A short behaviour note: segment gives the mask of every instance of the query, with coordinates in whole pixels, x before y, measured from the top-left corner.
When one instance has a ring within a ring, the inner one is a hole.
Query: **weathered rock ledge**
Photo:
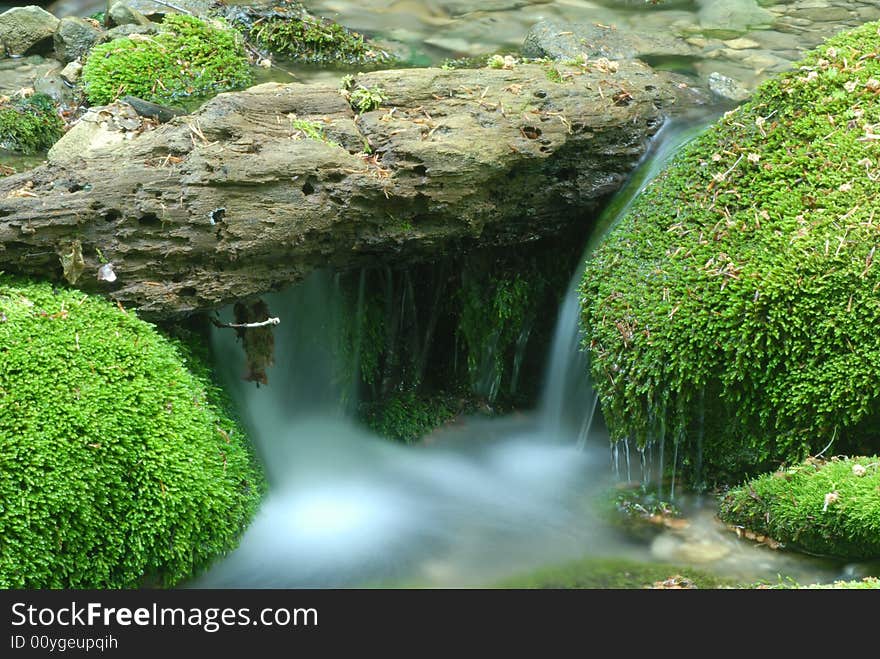
[[[382,89],[385,99],[378,109],[358,115],[333,85],[269,84],[218,96],[194,114],[139,129],[109,141],[106,125],[72,151],[58,147],[47,165],[0,181],[0,270],[61,279],[63,275],[85,291],[102,291],[149,318],[166,318],[209,309],[294,283],[316,267],[348,268],[383,259],[424,259],[477,244],[513,244],[555,232],[568,223],[587,221],[603,200],[617,189],[647,149],[651,138],[670,111],[692,105],[698,93],[635,60],[558,68],[561,75],[548,77],[546,64],[519,64],[512,69],[383,71],[358,76],[359,86]],[[293,126],[295,119],[319,122],[327,140],[307,138]],[[117,278],[112,283],[95,276],[104,261],[110,261]]]

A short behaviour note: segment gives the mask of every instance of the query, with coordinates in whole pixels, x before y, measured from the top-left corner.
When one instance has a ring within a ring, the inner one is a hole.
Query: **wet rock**
[[[148,17],[161,15],[163,16],[169,13],[179,13],[166,4],[162,4],[148,0],[125,0],[125,4],[128,8],[138,12],[142,15]],[[205,16],[209,14],[213,8],[214,4],[213,0],[174,0],[169,3],[195,16]],[[111,11],[113,5],[118,4],[120,0],[108,0],[106,7],[106,11]],[[250,4],[246,2],[244,4]]]
[[[848,20],[854,15],[851,11],[841,7],[834,7],[825,9],[806,10],[799,15],[802,17],[817,22],[840,22]]]
[[[737,81],[729,77],[717,72],[711,72],[708,77],[708,85],[710,90],[717,95],[726,99],[737,102],[743,101],[751,95],[750,91]]]
[[[70,62],[79,58],[87,52],[101,39],[103,32],[94,22],[86,19],[74,17],[66,17],[61,19],[53,37],[55,55],[57,59],[63,62]]]
[[[0,95],[10,96],[19,90],[25,88],[33,88],[35,80],[50,71],[60,67],[59,63],[53,59],[48,59],[38,55],[31,55],[23,58],[11,59],[0,59]]]
[[[870,6],[856,8],[856,13],[860,21],[867,22],[878,20],[880,20],[880,7]]]
[[[661,560],[674,562],[679,561],[684,561],[696,563],[710,563],[723,559],[730,553],[731,549],[720,541],[707,538],[694,538],[684,539],[670,532],[666,532],[659,535],[652,541],[651,552],[654,557]]]
[[[759,6],[755,0],[733,0],[722,2],[715,0],[701,0],[698,15],[699,24],[703,30],[740,33],[752,29],[760,27],[769,27],[775,22],[775,16],[769,11]]]
[[[528,6],[535,3],[525,0],[482,0],[476,4],[471,0],[446,0],[443,4],[444,10],[448,12],[450,16],[460,16],[472,13],[476,10],[483,12],[498,12],[511,11]]]
[[[781,32],[774,30],[753,32],[749,38],[758,43],[760,48],[777,53],[783,51],[799,52],[803,45],[802,41],[795,34]]]
[[[137,10],[130,7],[128,3],[124,2],[117,2],[108,9],[108,15],[113,25],[117,26],[126,25],[151,25],[150,20],[143,14]]]
[[[522,48],[523,56],[537,58],[546,57],[559,60],[571,60],[585,55],[590,58],[603,57],[613,60],[650,57],[675,56],[697,56],[701,50],[690,43],[667,34],[655,33],[623,32],[613,28],[604,27],[594,24],[572,24],[564,25],[545,21],[535,25],[526,36]]]
[[[126,24],[109,29],[104,35],[104,40],[109,41],[115,39],[129,36],[133,34],[154,34],[158,32],[158,25],[151,23],[148,25]]]
[[[153,130],[127,129],[134,117],[90,117],[55,146],[48,165],[28,173],[36,195],[23,200],[4,196],[22,185],[14,176],[0,181],[0,235],[6,272],[41,273],[57,261],[58,226],[78,236],[87,231],[96,245],[115,240],[116,224],[95,216],[95,203],[129,217],[156,215],[163,223],[144,223],[112,256],[125,284],[112,293],[121,302],[135,306],[144,317],[166,318],[221,306],[301,279],[315,268],[335,264],[341,268],[393,258],[398,262],[431,259],[451,246],[508,245],[559,232],[574,218],[592,215],[627,178],[670,112],[682,112],[700,97],[639,61],[620,61],[615,71],[557,64],[572,79],[561,83],[547,79],[545,65],[524,62],[511,69],[403,69],[358,74],[356,84],[365,89],[382,89],[381,107],[357,113],[339,92],[338,78],[329,83],[259,85],[244,91],[221,94],[187,117],[175,118]],[[57,186],[60,173],[74,170],[81,185],[92,185],[89,195],[77,195]],[[327,139],[303,139],[293,127],[294,120],[319,122]],[[171,230],[186,249],[168,252],[166,238]],[[99,283],[87,277],[76,285],[106,293]],[[29,221],[34,230],[23,237],[18,229]],[[172,272],[189,273],[179,281],[172,281]],[[521,113],[508,110],[527,105],[533,110]],[[210,222],[222,207],[223,221]],[[46,252],[43,262],[32,254]]]
[[[714,542],[707,540],[702,540],[694,542],[683,542],[677,549],[677,556],[682,560],[697,563],[709,563],[717,561],[727,556],[731,552],[730,548],[718,542]]]
[[[69,107],[76,104],[77,96],[76,90],[69,83],[65,82],[61,74],[62,70],[61,65],[57,64],[54,68],[44,73],[36,78],[33,85],[35,92],[44,94],[48,96],[57,104],[63,107]]]
[[[75,84],[79,80],[83,66],[78,62],[73,61],[67,64],[62,70],[60,74],[63,80],[71,84]]]
[[[756,51],[744,51],[748,54],[741,59],[742,63],[753,69],[756,73],[761,74],[768,72],[774,73],[786,70],[792,66],[793,61],[775,55],[771,53]]]
[[[759,48],[760,44],[752,39],[746,38],[738,38],[725,41],[723,42],[727,47],[735,50],[752,49]]]
[[[17,56],[43,49],[47,50],[51,47],[53,35],[60,22],[55,16],[36,6],[15,7],[0,15],[0,39],[7,54],[13,56]]]

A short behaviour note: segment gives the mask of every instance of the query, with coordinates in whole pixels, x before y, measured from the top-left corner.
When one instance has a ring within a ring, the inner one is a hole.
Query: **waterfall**
[[[363,351],[364,336],[356,331],[347,352],[343,347],[344,295],[332,274],[318,271],[290,290],[265,297],[271,312],[282,320],[275,333],[275,366],[268,371],[269,386],[257,388],[240,380],[240,365],[226,356],[239,355],[232,332],[214,329],[213,340],[219,369],[266,466],[271,489],[236,551],[193,582],[194,587],[341,587],[375,585],[467,586],[485,584],[514,572],[587,554],[621,554],[615,535],[598,521],[589,503],[612,479],[603,457],[607,449],[587,436],[596,434],[599,403],[590,385],[587,360],[580,348],[578,297],[581,269],[574,276],[558,316],[539,413],[508,418],[476,419],[446,431],[432,444],[412,448],[377,437],[350,418],[356,378],[345,377]],[[665,147],[637,173],[601,220],[605,229],[623,212],[668,152],[682,141],[668,128],[660,144]],[[397,336],[414,297],[410,279],[395,292],[390,269],[385,272],[389,333]],[[364,313],[363,276],[358,283],[355,315]],[[624,454],[626,477],[632,477],[628,444]],[[614,470],[621,471],[619,450],[614,446]],[[522,328],[521,344],[527,342],[529,328]],[[427,342],[435,328],[423,328]]]
[[[268,473],[270,491],[237,549],[190,585],[197,587],[339,587],[394,584],[455,586],[474,585],[549,561],[573,557],[602,542],[603,534],[590,531],[584,506],[590,488],[602,487],[605,474],[597,454],[549,442],[529,418],[472,420],[434,444],[415,447],[392,443],[359,426],[350,415],[351,383],[344,377],[346,353],[342,349],[344,296],[331,274],[319,271],[294,288],[264,297],[272,312],[282,320],[275,333],[275,365],[268,370],[269,386],[256,387],[240,379],[242,366],[233,331],[217,329],[212,336],[219,370],[236,402]],[[351,357],[360,352],[356,333]]]
[[[547,433],[574,442],[581,448],[587,445],[590,435],[598,432],[596,414],[599,401],[593,390],[589,374],[589,363],[586,353],[580,349],[583,342],[583,336],[579,326],[580,306],[578,291],[590,254],[601,239],[627,212],[637,197],[650,183],[669,159],[681,146],[701,132],[710,121],[710,117],[701,117],[697,120],[672,122],[663,127],[655,140],[655,147],[642,161],[623,188],[617,193],[601,215],[580,261],[580,266],[572,277],[561,306],[549,357],[540,409],[542,423]],[[627,449],[626,458],[628,467],[629,454]]]

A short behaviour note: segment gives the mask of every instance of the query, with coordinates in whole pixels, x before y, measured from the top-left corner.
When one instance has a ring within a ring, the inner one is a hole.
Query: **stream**
[[[269,371],[270,386],[258,388],[240,379],[239,353],[231,332],[215,329],[213,340],[220,372],[238,404],[267,469],[271,491],[238,549],[190,585],[194,587],[258,588],[315,587],[481,587],[541,567],[583,557],[609,557],[687,565],[742,581],[793,579],[803,583],[826,582],[860,573],[861,568],[779,551],[739,539],[715,520],[713,499],[669,491],[690,522],[686,529],[662,531],[640,541],[621,531],[600,514],[597,504],[617,482],[649,482],[660,465],[631,447],[608,448],[608,437],[592,395],[585,356],[578,349],[577,271],[562,306],[548,359],[542,398],[535,411],[497,418],[469,418],[437,431],[420,446],[405,446],[377,437],[351,419],[353,394],[335,383],[343,301],[336,278],[322,271],[287,291],[265,298],[282,322],[276,332],[276,366]],[[664,127],[650,155],[606,209],[590,242],[598,240],[681,144],[698,133],[709,118]]]
[[[240,379],[241,351],[232,332],[215,329],[212,338],[218,372],[232,394],[266,468],[271,489],[238,548],[188,585],[196,588],[481,587],[543,567],[583,557],[610,557],[687,565],[744,582],[786,579],[809,583],[858,578],[869,568],[779,551],[737,538],[715,520],[712,496],[696,497],[664,484],[691,524],[686,529],[658,531],[646,539],[625,534],[600,514],[597,503],[617,483],[650,481],[674,456],[651,456],[625,445],[612,450],[587,375],[585,356],[579,351],[577,285],[579,270],[559,311],[556,332],[547,354],[542,396],[535,410],[497,418],[467,418],[439,430],[419,446],[404,446],[377,436],[353,420],[354,393],[335,381],[344,299],[334,273],[317,272],[299,285],[264,298],[281,322],[275,333],[275,365],[269,372],[270,387],[257,387]],[[841,30],[880,17],[877,0],[794,0],[760,3],[755,0],[483,0],[321,0],[303,3],[314,13],[330,17],[351,28],[407,45],[413,65],[438,65],[447,59],[518,49],[533,24],[546,19],[559,24],[594,23],[637,34],[675,36],[683,50],[650,63],[704,79],[713,71],[734,78],[750,89],[775,72],[787,69],[806,50]],[[704,116],[684,124],[667,125],[657,137],[652,151],[599,220],[590,242],[600,239],[675,150],[714,117]],[[66,0],[48,8],[58,15],[87,15],[105,4],[94,0]],[[338,78],[340,72],[293,68],[292,74],[272,74],[276,80]],[[222,320],[231,321],[231,310],[223,311]]]

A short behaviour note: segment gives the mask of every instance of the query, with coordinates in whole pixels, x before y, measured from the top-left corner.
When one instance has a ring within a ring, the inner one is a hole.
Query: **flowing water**
[[[596,511],[596,500],[618,481],[648,481],[680,457],[661,442],[651,454],[621,443],[609,451],[601,414],[587,378],[588,366],[578,348],[577,272],[560,310],[539,408],[532,413],[493,419],[470,419],[434,434],[431,442],[417,447],[393,444],[356,425],[350,414],[355,395],[337,377],[343,298],[332,274],[318,273],[289,291],[268,297],[269,306],[282,322],[276,331],[276,364],[269,374],[271,386],[259,388],[241,381],[237,360],[240,352],[230,331],[216,330],[213,338],[221,372],[267,467],[271,490],[238,549],[190,585],[197,587],[475,586],[490,584],[514,574],[586,555],[691,564],[746,581],[786,576],[807,583],[859,576],[859,566],[844,566],[780,552],[740,541],[717,525],[709,499],[690,499],[670,484],[670,491],[692,522],[686,533],[663,532],[640,542],[612,527]],[[413,65],[437,65],[450,58],[518,49],[531,26],[540,21],[597,24],[658,41],[653,65],[689,74],[702,83],[714,71],[734,78],[750,89],[772,73],[789,67],[804,51],[842,29],[880,18],[876,0],[658,0],[357,0],[315,0],[305,6],[357,30],[399,42],[411,49]],[[654,153],[603,216],[594,240],[618,217],[662,163],[691,133],[673,126],[663,131]],[[50,8],[58,15],[86,15],[102,7],[103,0],[63,0]],[[297,68],[294,76],[301,81],[340,74]]]
[[[269,372],[270,386],[258,388],[241,380],[232,333],[215,329],[214,338],[220,369],[237,401],[268,470],[270,493],[238,549],[191,585],[195,587],[341,587],[384,586],[459,587],[487,585],[521,572],[585,556],[627,558],[640,561],[669,561],[693,565],[748,581],[785,576],[804,581],[826,581],[843,576],[843,566],[790,555],[740,541],[717,524],[709,502],[678,498],[692,521],[687,533],[661,533],[649,543],[636,541],[612,526],[597,511],[596,503],[619,480],[648,480],[656,466],[632,447],[621,446],[612,454],[617,470],[609,468],[608,440],[587,377],[587,365],[579,349],[576,272],[562,308],[549,357],[543,398],[535,413],[492,419],[470,419],[434,434],[427,445],[406,446],[376,437],[350,419],[352,393],[338,382],[342,299],[336,279],[321,271],[287,292],[269,296],[269,306],[282,320],[276,332],[276,366]],[[655,150],[604,214],[594,240],[618,218],[673,151],[700,128],[694,124],[665,127]]]

